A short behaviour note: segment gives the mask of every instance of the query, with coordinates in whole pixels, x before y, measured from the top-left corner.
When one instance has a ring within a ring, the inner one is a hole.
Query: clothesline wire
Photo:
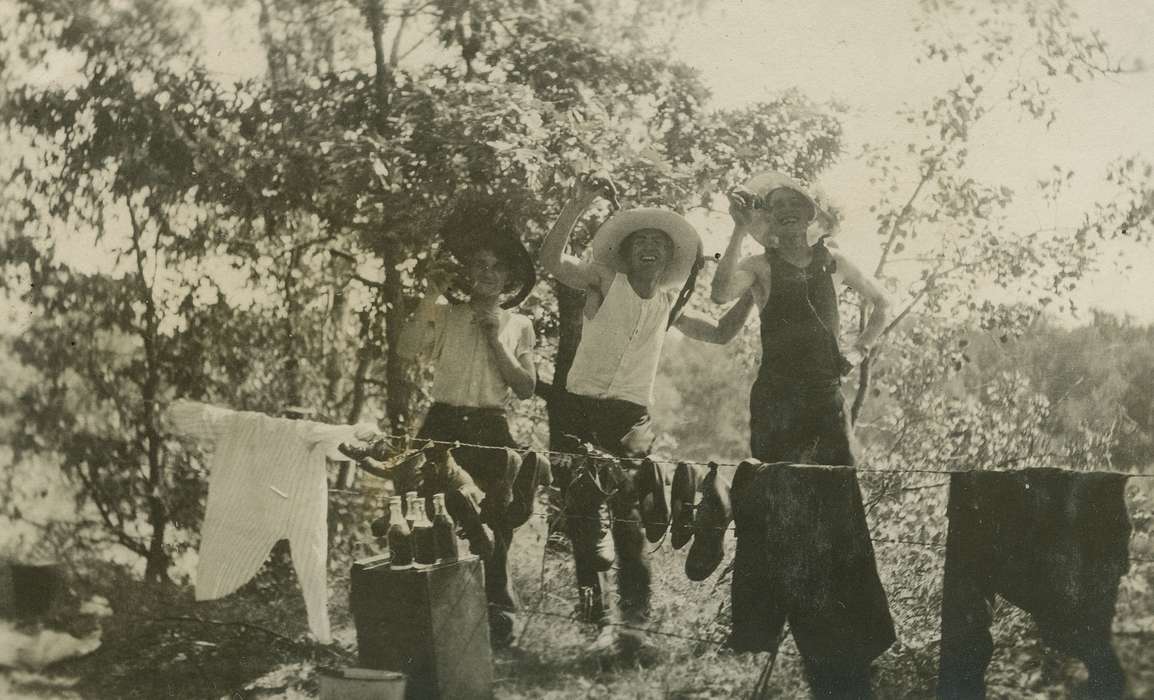
[[[656,464],[675,466],[681,464],[694,466],[736,468],[744,464],[758,464],[759,460],[749,460],[740,462],[680,460],[650,457],[638,458],[623,458],[606,454],[602,455],[597,453],[586,454],[575,452],[542,449],[512,448],[457,441],[447,441],[415,437],[405,434],[385,433],[381,435],[389,440],[400,441],[407,445],[413,443],[438,445],[455,448],[462,447],[491,450],[505,450],[510,449],[516,452],[531,452],[551,456],[584,459],[623,459],[640,461],[645,458]],[[941,474],[968,473],[975,470],[963,469],[928,469],[918,468],[898,469],[876,468],[857,465],[851,469],[864,473]],[[1154,474],[1139,474],[1109,470],[1093,470],[1093,473],[1109,474],[1131,478],[1154,478]],[[407,450],[394,457],[401,460],[409,455]],[[412,450],[413,455],[421,450]]]
[[[890,545],[908,545],[934,549],[943,549],[947,546],[942,543],[937,543],[895,538],[874,537],[870,536],[870,540],[875,543]],[[725,530],[732,532],[737,531],[733,523],[723,526],[694,526],[695,529]],[[633,518],[619,518],[614,517],[612,521],[645,525],[645,521]],[[600,520],[600,516],[594,516],[575,514],[568,514],[560,517],[590,520],[595,519]],[[1140,557],[1129,557],[1130,561],[1135,563],[1154,564],[1154,560]],[[533,513],[534,517],[550,518],[548,513]]]

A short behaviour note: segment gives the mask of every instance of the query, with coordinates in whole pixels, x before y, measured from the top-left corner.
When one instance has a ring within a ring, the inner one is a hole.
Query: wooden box
[[[440,698],[446,700],[488,699],[492,697],[493,672],[482,562],[474,557],[425,568],[393,570],[389,567],[387,555],[360,560],[354,563],[351,575],[350,608],[353,614],[357,637],[359,666],[399,672],[406,676],[406,700]]]

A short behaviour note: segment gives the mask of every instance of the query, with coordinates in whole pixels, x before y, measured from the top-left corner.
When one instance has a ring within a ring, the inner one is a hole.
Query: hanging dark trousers
[[[737,468],[732,485],[732,500],[737,539],[732,588],[732,630],[729,645],[737,651],[776,651],[784,624],[787,620],[803,661],[810,688],[816,698],[862,698],[870,696],[870,664],[897,639],[885,594],[879,579],[855,470],[847,467],[828,467],[744,462]]]
[[[948,510],[949,525],[943,587],[941,657],[938,696],[945,699],[985,698],[985,672],[993,652],[990,630],[993,596],[998,595],[1031,614],[1046,645],[1084,661],[1088,671],[1087,691],[1093,698],[1119,698],[1125,693],[1125,677],[1111,643],[1111,630],[1120,579],[1128,569],[1128,544],[1131,528],[1124,500],[1125,475],[1048,469],[1025,469],[1020,471],[955,473],[951,477]]]

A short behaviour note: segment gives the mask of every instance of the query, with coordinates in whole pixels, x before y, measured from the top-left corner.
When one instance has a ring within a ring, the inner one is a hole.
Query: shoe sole
[[[673,478],[670,498],[671,544],[674,550],[680,549],[693,538],[693,515],[700,479],[697,467],[682,462],[677,465]]]
[[[642,462],[641,469],[645,471],[640,475],[638,500],[647,540],[651,543],[656,543],[664,536],[669,526],[670,518],[669,502],[666,498],[663,475],[658,464],[647,458]]]
[[[512,501],[506,511],[506,523],[511,528],[516,528],[525,524],[534,513],[538,488],[547,480],[546,472],[549,468],[548,460],[534,452],[527,452],[522,460],[516,479],[514,480]]]
[[[469,543],[470,552],[483,560],[487,560],[492,556],[494,549],[493,541],[486,531],[482,522],[480,512],[470,499],[458,490],[452,490],[446,493],[446,506],[456,512],[454,519],[458,527],[464,532],[465,538]]]
[[[697,509],[694,525],[693,542],[686,559],[685,571],[688,578],[693,581],[698,582],[706,579],[718,568],[724,556],[723,545],[725,532],[732,519],[732,511],[728,486],[719,486],[717,482],[722,478],[717,471],[717,465],[711,463],[709,472],[702,480],[702,503]]]

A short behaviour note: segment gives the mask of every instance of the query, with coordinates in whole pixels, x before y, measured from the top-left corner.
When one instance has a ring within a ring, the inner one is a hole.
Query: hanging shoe
[[[669,502],[666,496],[664,475],[659,464],[646,457],[633,473],[634,487],[647,540],[651,543],[656,543],[663,537],[669,526],[670,516]]]
[[[725,533],[732,518],[732,512],[729,485],[718,472],[718,466],[714,463],[710,463],[708,472],[702,481],[702,500],[696,509],[693,527],[693,542],[688,553],[685,566],[686,576],[693,581],[703,581],[715,571],[724,556],[723,545]]]
[[[704,471],[701,467],[682,462],[677,465],[672,481],[670,502],[671,544],[675,550],[680,549],[692,539],[694,514],[702,476]]]
[[[440,477],[444,480],[446,508],[454,521],[469,544],[470,552],[484,560],[488,560],[492,555],[494,548],[492,535],[483,523],[481,515],[481,504],[484,494],[476,485],[471,476],[461,468],[449,454]]]
[[[590,560],[597,571],[607,571],[614,564],[615,550],[603,512],[605,503],[609,495],[602,488],[594,472],[597,461],[589,458],[577,470],[573,480],[568,489],[565,512],[568,530],[575,549],[584,553]]]
[[[537,498],[538,487],[551,483],[550,464],[547,458],[531,451],[524,454],[515,480],[512,486],[512,499],[506,511],[506,524],[512,528],[520,527],[534,514]]]

